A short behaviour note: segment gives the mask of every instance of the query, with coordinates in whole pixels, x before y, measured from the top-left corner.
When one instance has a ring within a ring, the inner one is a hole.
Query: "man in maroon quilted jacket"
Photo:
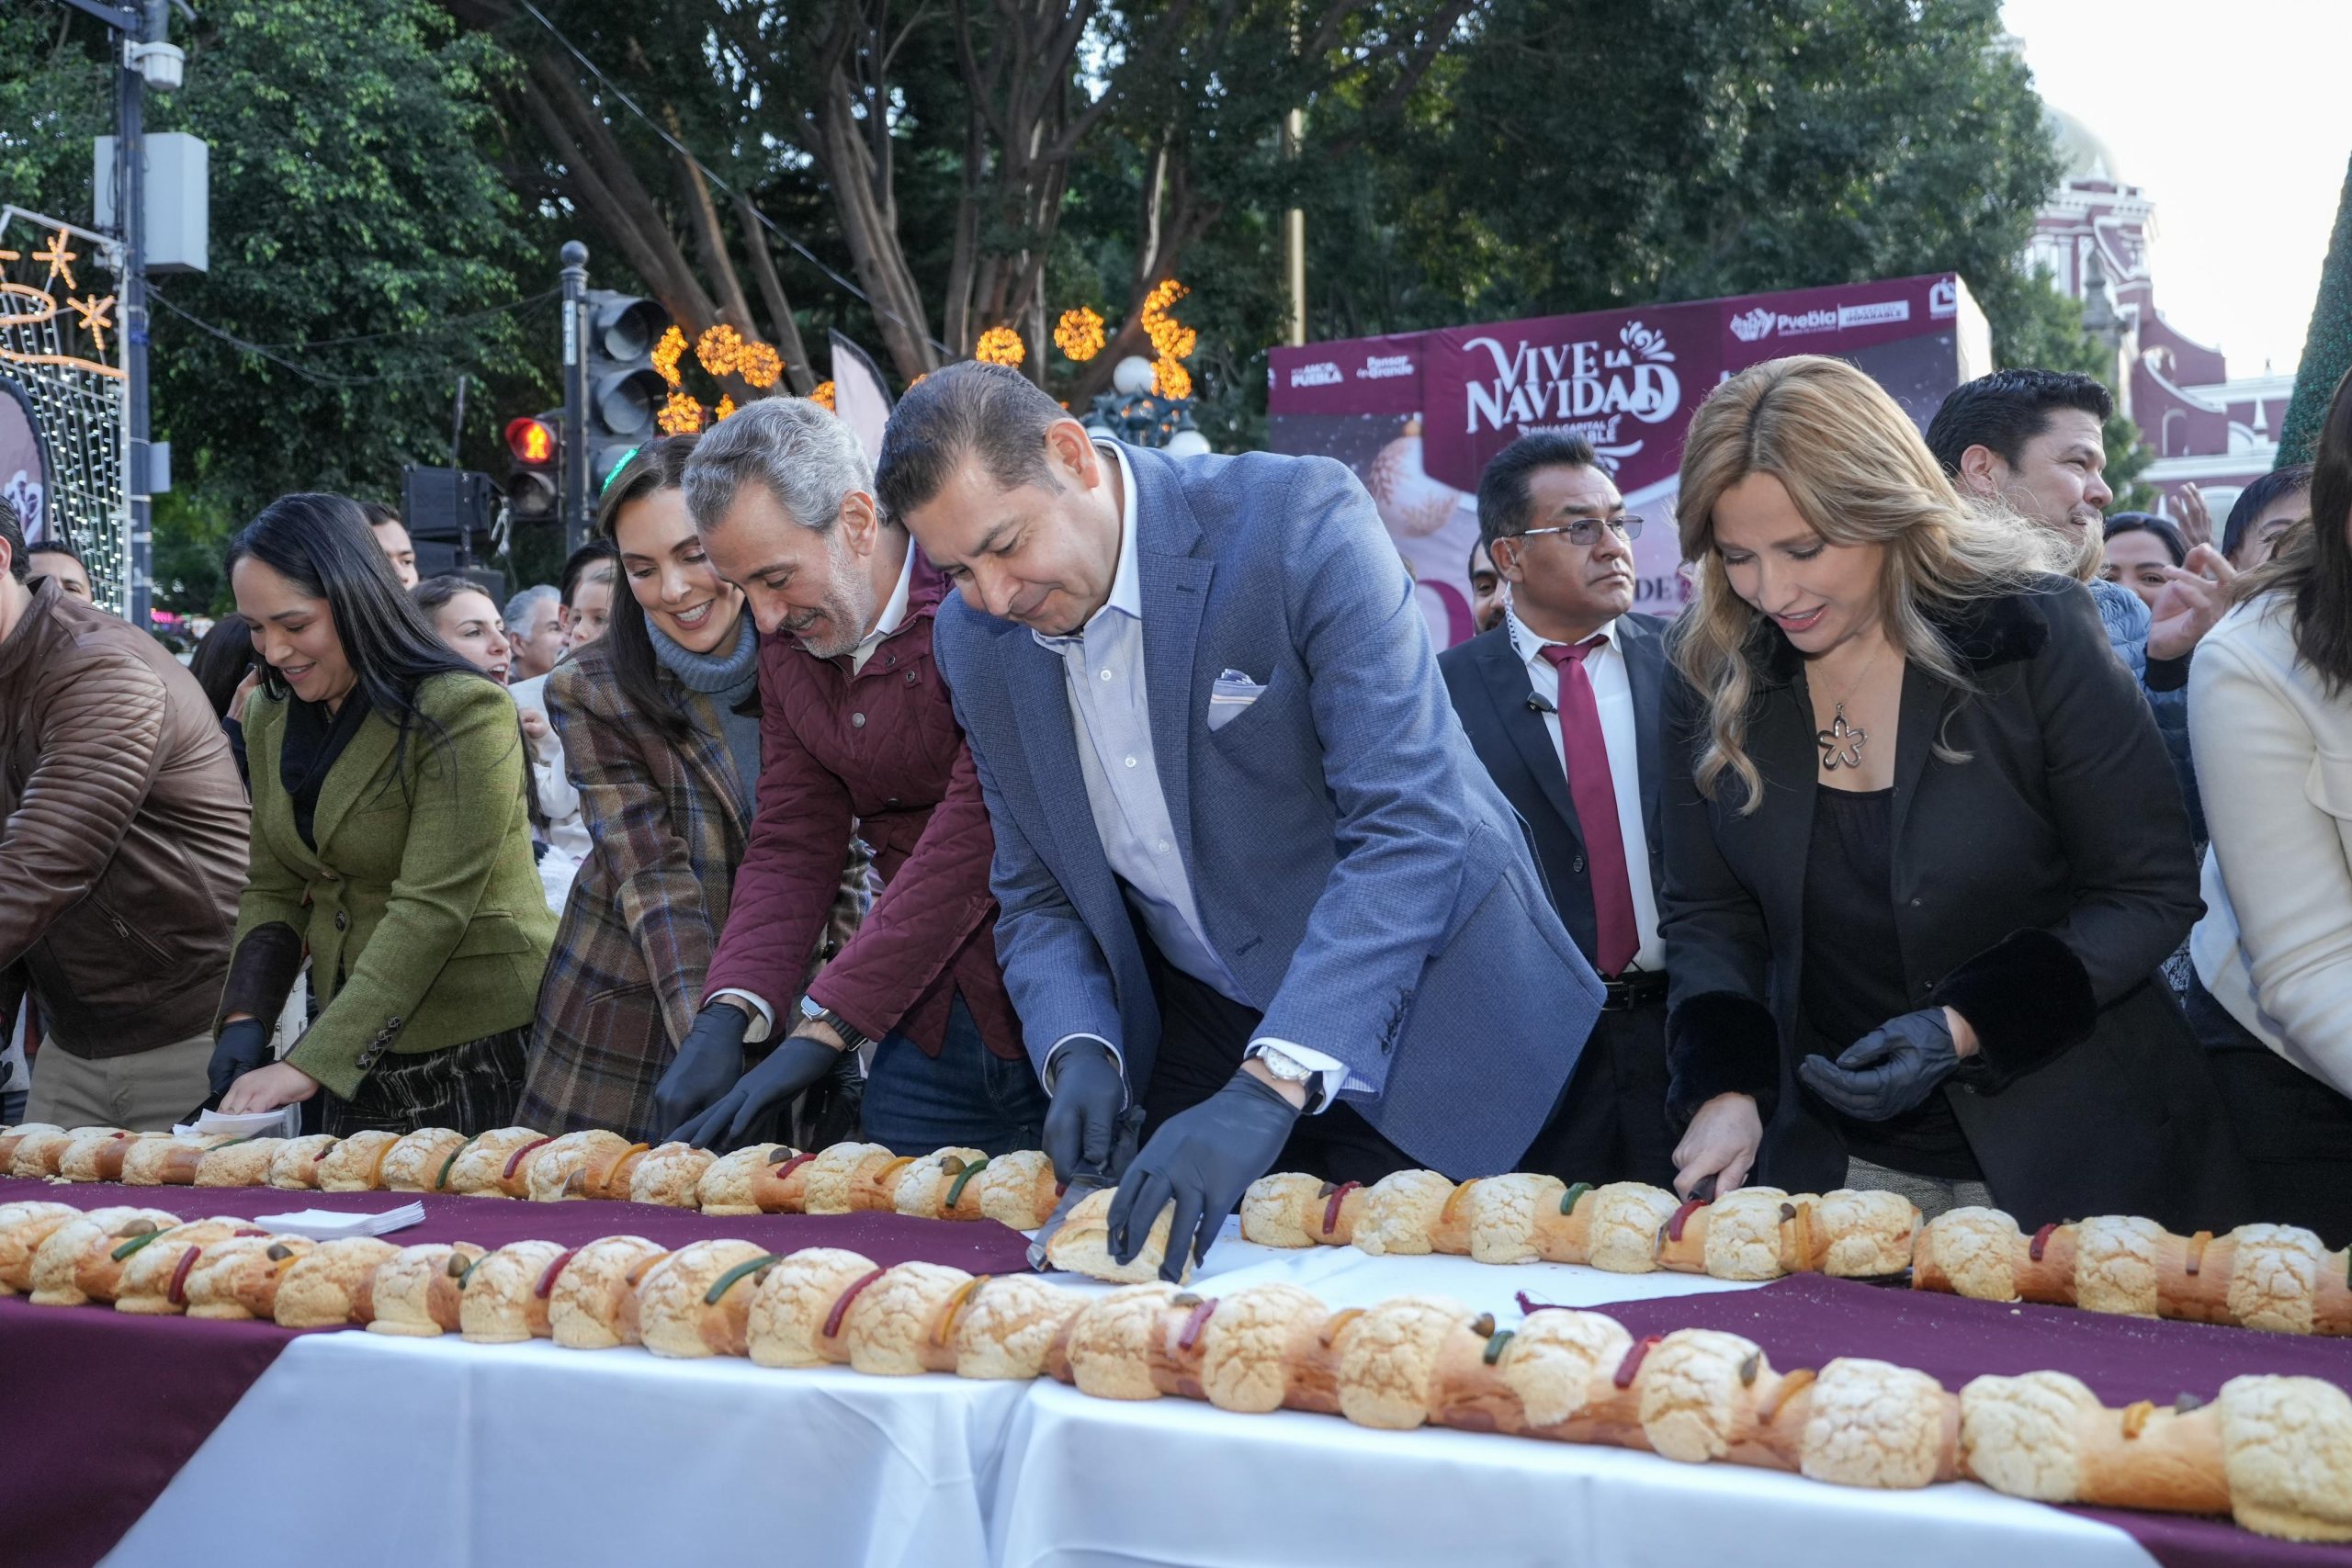
[[[876,516],[870,462],[848,427],[810,401],[779,399],[756,401],[702,437],[684,478],[687,503],[713,567],[743,589],[761,631],[762,765],[755,821],[698,1017],[655,1095],[683,1140],[718,1148],[750,1142],[768,1118],[841,1064],[841,1052],[874,1047],[864,1096],[864,1135],[903,1155],[957,1145],[999,1154],[1038,1146],[1046,1101],[1024,1051],[993,951],[996,906],[989,884],[993,840],[976,771],[931,653],[933,621],[944,584],[920,558],[904,529]],[[863,927],[791,1007],[808,958],[836,893],[851,826],[870,848],[884,886]],[[786,1035],[757,1066],[742,1071],[743,1044]]]
[[[152,637],[43,577],[32,577],[12,511],[0,505],[0,1036],[29,989],[48,1029],[34,1067],[26,1120],[62,1125],[164,1130],[205,1099],[212,1032],[247,864],[248,802],[226,739],[199,685]]]

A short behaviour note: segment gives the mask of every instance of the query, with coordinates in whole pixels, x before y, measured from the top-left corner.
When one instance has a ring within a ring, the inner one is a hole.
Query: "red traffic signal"
[[[524,416],[510,421],[504,430],[505,441],[515,462],[526,466],[541,467],[552,465],[557,457],[557,434],[552,425],[541,418]]]

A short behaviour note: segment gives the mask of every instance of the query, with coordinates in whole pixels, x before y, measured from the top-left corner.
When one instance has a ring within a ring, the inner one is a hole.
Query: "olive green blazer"
[[[305,935],[320,1015],[287,1058],[340,1097],[350,1098],[385,1052],[413,1055],[529,1025],[556,926],[537,871],[523,787],[528,768],[510,694],[484,678],[444,673],[418,686],[418,714],[396,777],[396,728],[384,716],[371,713],[325,777],[313,816],[314,851],[300,838],[279,768],[288,703],[257,691],[243,717],[254,801],[248,882],[241,901],[234,942],[276,921]]]

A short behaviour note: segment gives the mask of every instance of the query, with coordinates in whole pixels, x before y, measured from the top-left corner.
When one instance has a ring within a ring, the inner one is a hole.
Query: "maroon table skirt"
[[[295,1335],[270,1324],[119,1314],[109,1307],[40,1308],[17,1297],[0,1299],[0,1563],[85,1568],[109,1551]],[[0,1202],[41,1199],[89,1209],[128,1204],[165,1209],[186,1221],[218,1216],[249,1218],[311,1208],[377,1213],[421,1200],[425,1220],[383,1238],[393,1245],[466,1241],[489,1248],[531,1238],[574,1246],[614,1234],[637,1234],[673,1250],[702,1238],[741,1238],[780,1254],[817,1245],[850,1248],[886,1265],[920,1260],[995,1274],[1026,1271],[1026,1239],[998,1222],[947,1222],[882,1213],[707,1217],[695,1212],[628,1202],[537,1203],[447,1195],[289,1192],[268,1189],[130,1188],[110,1184],[64,1184],[0,1179]]]
[[[2319,1377],[2352,1391],[2352,1341],[2280,1335],[2227,1326],[2143,1320],[2048,1306],[1996,1303],[1808,1275],[1792,1277],[1753,1291],[1624,1302],[1594,1308],[1620,1320],[1635,1337],[1700,1326],[1739,1334],[1761,1346],[1778,1368],[1816,1368],[1839,1356],[1876,1359],[1926,1371],[1955,1393],[1978,1375],[2057,1371],[2077,1377],[2111,1407],[2144,1399],[2168,1404],[2184,1392],[2210,1401],[2227,1379],[2246,1373]],[[2087,1507],[2070,1509],[2125,1529],[2165,1568],[2352,1568],[2352,1548],[2287,1543],[2243,1531],[2226,1520]]]

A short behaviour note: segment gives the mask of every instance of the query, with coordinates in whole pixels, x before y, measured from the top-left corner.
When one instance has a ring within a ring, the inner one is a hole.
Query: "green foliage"
[[[211,231],[209,275],[158,277],[151,336],[155,435],[173,444],[179,492],[156,509],[158,605],[201,614],[220,604],[217,544],[266,500],[291,490],[320,489],[397,501],[402,463],[447,463],[456,376],[469,373],[469,450],[486,463],[503,399],[536,396],[545,361],[514,314],[469,319],[553,284],[527,276],[518,201],[492,157],[496,134],[484,86],[504,65],[496,51],[424,0],[278,0],[206,7],[197,28],[175,23],[174,38],[188,50],[187,85],[176,95],[149,96],[151,130],[193,131],[209,143]],[[79,222],[90,219],[91,136],[111,128],[104,28],[57,7],[14,7],[0,26],[0,196]],[[243,348],[195,324],[191,316],[266,353]]]
[[[2277,467],[2311,461],[2326,412],[2337,386],[2352,365],[2352,167],[2347,167],[2346,178],[2289,409],[2282,424]]]
[[[1242,0],[1210,7],[1122,3],[1095,12],[1052,128],[1105,95],[1106,113],[1069,162],[1047,233],[1008,208],[988,122],[965,87],[948,9],[876,0],[859,12],[886,36],[897,243],[937,334],[961,265],[1044,245],[1046,320],[1083,302],[1119,326],[1158,256],[1192,288],[1176,313],[1201,334],[1192,367],[1204,431],[1225,446],[1262,437],[1266,349],[1286,321],[1283,210],[1306,211],[1310,335],[1329,337],[1951,269],[1962,273],[1990,317],[2000,360],[2080,367],[2096,355],[2075,309],[2019,265],[2035,209],[2060,172],[2027,71],[2001,39],[1997,0]],[[601,105],[606,142],[644,199],[629,227],[715,287],[678,161],[652,129],[577,73],[536,21],[502,0],[227,0],[174,35],[191,50],[187,89],[155,104],[158,128],[193,130],[212,143],[213,272],[161,282],[164,298],[269,354],[235,347],[159,308],[154,327],[157,434],[175,442],[181,491],[157,506],[159,604],[192,609],[218,601],[218,542],[270,494],[315,485],[391,498],[401,463],[447,461],[451,381],[469,372],[468,466],[500,470],[499,422],[554,401],[553,308],[483,317],[477,313],[550,288],[556,243],[588,239],[597,285],[674,295],[681,278],[640,278],[567,200],[580,172],[543,141],[526,105],[573,75]],[[826,274],[862,277],[810,128],[825,103],[826,37],[849,1],[571,0],[546,7],[570,38],[816,259],[775,243],[773,260],[820,370],[829,327],[878,348],[876,313]],[[61,6],[0,8],[0,196],[74,218],[88,210],[88,140],[109,121],[102,31]],[[514,542],[519,578],[548,576],[559,544],[537,532]],[[2128,426],[2110,430],[2110,473],[2126,480],[2146,456]],[[1047,349],[1045,384],[1071,398],[1090,373]],[[1305,154],[1285,157],[1278,127],[1291,107],[1306,111]],[[745,279],[740,214],[714,192]],[[981,48],[1007,16],[970,7]],[[1419,42],[1445,43],[1423,74]]]

